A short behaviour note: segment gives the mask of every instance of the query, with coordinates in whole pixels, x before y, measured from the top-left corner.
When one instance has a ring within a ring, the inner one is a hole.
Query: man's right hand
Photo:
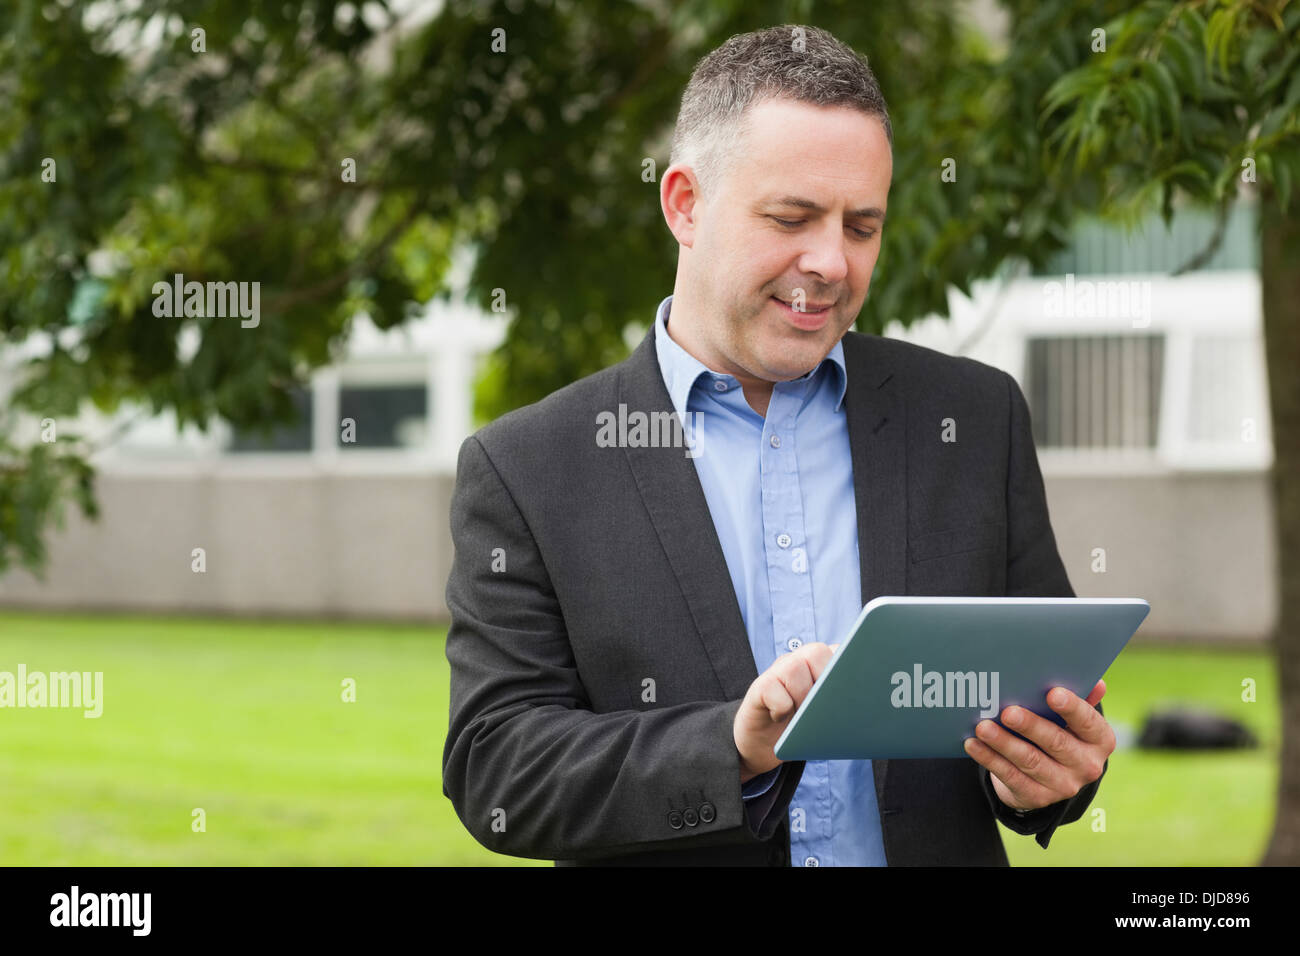
[[[733,726],[733,738],[740,757],[741,783],[781,765],[782,761],[775,756],[774,749],[787,724],[831,659],[837,645],[811,642],[780,658],[751,684],[736,715]]]

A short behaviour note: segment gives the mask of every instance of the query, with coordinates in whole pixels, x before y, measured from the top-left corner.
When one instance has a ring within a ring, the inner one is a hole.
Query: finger
[[[1033,744],[1018,738],[988,718],[976,725],[976,734],[979,740],[1013,764],[1021,773],[1054,793],[1071,794],[1076,791],[1069,788],[1070,772],[1067,768]]]
[[[796,701],[801,701],[816,680],[830,654],[829,649],[823,644],[806,645],[798,650],[779,659],[773,669],[774,675],[784,684]]]
[[[1106,692],[1106,686],[1103,680],[1099,680],[1093,690],[1089,695],[1086,702],[1091,706],[1095,706],[1104,696]]]
[[[1046,788],[1027,776],[1001,754],[978,739],[971,737],[964,740],[964,747],[968,755],[987,769],[1002,782],[1013,795],[1020,807],[1026,809],[1033,807],[1046,806],[1055,801],[1054,795]]]
[[[760,691],[760,704],[767,712],[772,722],[778,723],[788,718],[796,708],[795,700],[782,682],[774,677],[762,683]]]
[[[759,699],[768,710],[772,721],[778,723],[788,719],[806,697],[818,677],[829,661],[833,653],[825,643],[813,642],[792,653],[779,658],[765,674],[760,688]]]
[[[1064,718],[1070,730],[1081,740],[1089,744],[1105,745],[1113,735],[1108,724],[1099,712],[1089,703],[1064,687],[1055,687],[1047,694],[1047,702],[1050,707]]]
[[[1087,745],[1078,739],[1073,733],[1023,707],[1012,705],[1005,708],[1000,715],[1002,723],[1013,731],[1027,738],[1041,750],[1062,765],[1081,769],[1090,765],[1092,759],[1086,749]]]
[[[814,682],[819,677],[834,656],[834,648],[839,645],[828,645],[823,642],[814,642],[804,645],[793,654],[787,656],[786,660],[794,659],[805,661]]]

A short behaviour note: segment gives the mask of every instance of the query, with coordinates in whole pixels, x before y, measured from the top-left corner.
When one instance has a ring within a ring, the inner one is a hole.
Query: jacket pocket
[[[999,525],[987,524],[928,533],[912,538],[909,542],[910,559],[913,563],[950,555],[996,548],[1005,536],[1005,529]]]

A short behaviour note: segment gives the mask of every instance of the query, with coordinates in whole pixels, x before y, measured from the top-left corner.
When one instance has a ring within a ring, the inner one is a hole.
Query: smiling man
[[[966,746],[970,759],[780,762],[772,748],[864,604],[879,594],[1074,596],[1055,546],[1023,394],[1010,375],[977,362],[850,330],[867,294],[883,238],[892,168],[892,138],[885,101],[864,59],[821,29],[784,26],[732,38],[699,63],[685,92],[659,199],[680,254],[673,293],[660,303],[652,329],[631,358],[498,420],[464,442],[450,514],[456,555],[447,588],[451,695],[443,787],[470,833],[494,851],[570,864],[1006,865],[996,819],[1047,846],[1056,827],[1078,819],[1091,801],[1115,742],[1100,710],[1101,682],[1086,701],[1061,688],[1048,699],[1070,730],[1013,707],[1000,715],[1024,740],[983,719]],[[623,429],[620,441],[597,440],[597,423],[672,413],[693,432],[689,454]]]
[[[891,146],[879,90],[863,89],[858,106],[820,104],[772,97],[754,103],[730,124],[729,144],[715,125],[725,117],[703,116],[687,101],[674,143],[674,161],[660,182],[665,219],[681,247],[672,303],[674,341],[709,368],[736,376],[755,411],[764,414],[774,382],[798,378],[821,362],[852,326],[864,302],[879,251],[892,170]],[[703,65],[692,80],[703,88],[727,62]],[[718,52],[736,57],[745,47],[738,44],[734,53],[725,46]],[[862,110],[868,103],[882,112],[877,115]],[[788,44],[788,34],[772,38]]]

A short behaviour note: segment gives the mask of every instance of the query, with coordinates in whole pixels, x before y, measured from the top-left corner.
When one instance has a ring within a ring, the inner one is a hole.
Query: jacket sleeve
[[[642,711],[593,712],[566,631],[565,618],[538,547],[519,507],[481,442],[472,436],[461,447],[450,512],[455,553],[446,592],[451,621],[445,646],[450,668],[450,713],[443,758],[443,790],[469,832],[488,849],[517,857],[577,861],[618,854],[730,843],[761,842],[771,837],[785,816],[779,808],[748,814],[742,799],[739,756],[733,741],[733,721],[741,701],[698,701]],[[792,764],[769,793],[789,799],[801,775],[802,764]]]
[[[1010,441],[1008,467],[1007,507],[1008,535],[1006,595],[1010,597],[1076,597],[1060,558],[1050,522],[1042,477],[1033,440],[1030,413],[1021,389],[1013,377],[1004,372],[1010,395]],[[977,764],[981,783],[995,817],[1014,832],[1033,836],[1045,850],[1057,827],[1076,821],[1083,815],[1097,792],[1101,778],[1085,786],[1073,797],[1035,810],[1019,813],[1006,806],[997,796],[989,771]],[[1103,766],[1102,778],[1108,765],[1108,760]],[[1103,714],[1100,702],[1095,708]]]

